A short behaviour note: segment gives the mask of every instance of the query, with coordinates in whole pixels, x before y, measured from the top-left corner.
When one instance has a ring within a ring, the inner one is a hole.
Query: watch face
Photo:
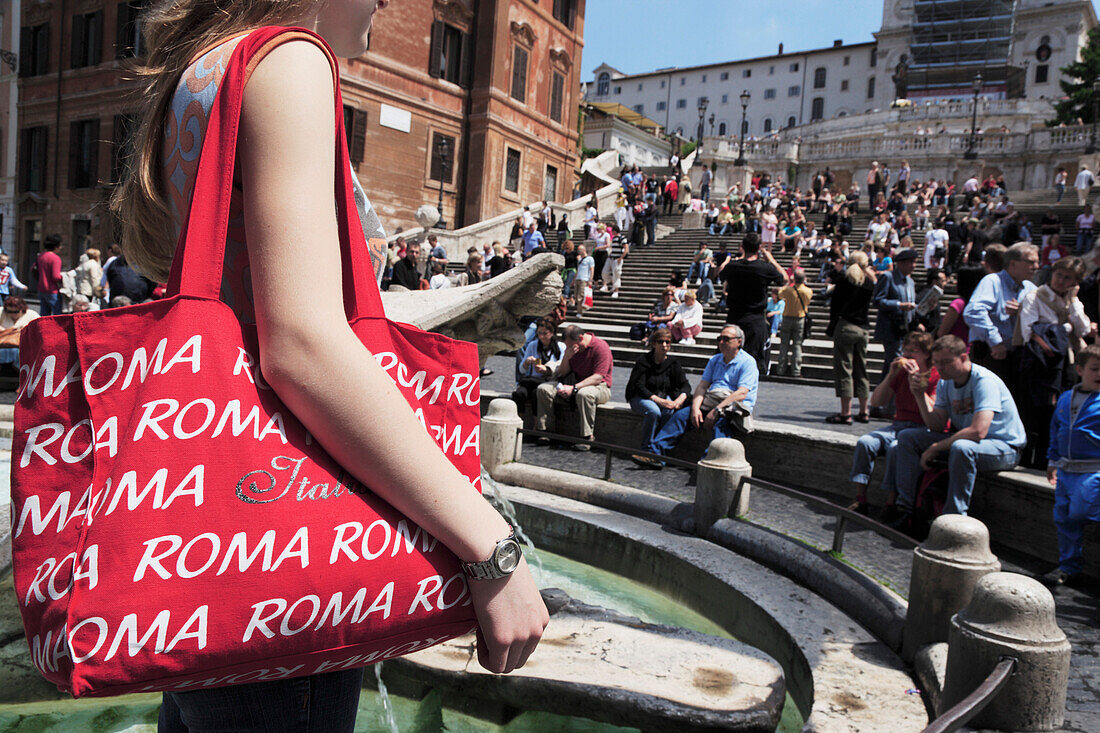
[[[508,540],[500,544],[497,548],[495,554],[495,561],[499,570],[504,573],[512,573],[517,567],[522,554],[519,544],[513,540]]]

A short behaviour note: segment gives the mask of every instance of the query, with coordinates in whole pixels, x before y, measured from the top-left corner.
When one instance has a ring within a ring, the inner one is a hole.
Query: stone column
[[[506,398],[496,398],[491,401],[488,412],[481,420],[480,430],[481,466],[490,473],[499,465],[517,460],[521,457],[522,440],[519,431],[523,424],[514,401]]]
[[[1058,729],[1063,725],[1071,653],[1069,641],[1056,623],[1054,599],[1049,590],[1036,580],[1019,574],[998,572],[986,575],[978,581],[969,604],[952,619],[943,703],[944,711],[964,699],[984,680],[1003,657],[1017,658],[1016,670],[1007,684],[968,725],[974,729],[988,728],[1023,731]]]
[[[728,438],[717,438],[710,443],[706,456],[698,462],[694,508],[695,533],[704,537],[715,522],[728,516],[744,514],[748,512],[749,488],[744,487],[736,507],[732,506],[742,476],[751,476],[751,466],[745,458],[744,447],[740,441]]]
[[[914,550],[912,566],[908,609],[903,637],[902,656],[905,661],[911,662],[919,650],[926,645],[947,640],[952,616],[969,604],[976,583],[986,574],[1001,570],[1000,562],[990,550],[988,530],[982,522],[974,518],[961,515],[942,515],[933,522],[928,538],[922,545]]]

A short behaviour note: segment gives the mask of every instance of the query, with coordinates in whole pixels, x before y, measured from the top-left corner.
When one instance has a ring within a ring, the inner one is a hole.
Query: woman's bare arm
[[[347,470],[385,500],[419,524],[465,561],[480,561],[489,557],[497,541],[508,534],[507,524],[445,456],[417,420],[403,396],[347,324],[343,306],[339,241],[333,198],[335,136],[332,73],[322,50],[307,42],[290,42],[276,48],[258,65],[246,87],[239,138],[247,238],[263,372],[267,381],[324,448]],[[478,653],[485,668],[502,673],[521,665],[533,649],[547,621],[546,611],[525,564],[510,577],[499,581],[470,581],[471,591],[488,647]],[[301,299],[301,283],[312,286],[309,300]]]

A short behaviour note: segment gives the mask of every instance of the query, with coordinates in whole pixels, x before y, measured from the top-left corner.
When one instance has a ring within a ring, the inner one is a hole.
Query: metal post
[[[444,183],[448,174],[448,164],[447,162],[448,146],[446,138],[441,135],[437,146],[440,162],[440,183],[437,207],[439,218],[433,228],[446,229],[446,222],[443,213],[443,199]]]
[[[745,89],[740,96],[742,111],[742,116],[740,128],[740,132],[739,155],[735,162],[735,166],[740,167],[744,167],[746,163],[744,156],[744,144],[746,125],[746,118],[747,108],[750,98],[749,92]]]
[[[976,124],[977,108],[982,82],[982,78],[980,72],[975,75],[972,83],[973,91],[973,104],[972,121],[968,143],[968,148],[964,155],[964,159],[972,160],[977,158],[976,145]]]
[[[701,162],[701,156],[703,148],[704,125],[704,121],[709,101],[708,97],[702,97],[699,101],[697,109],[699,114],[699,118],[697,134],[696,160]]]

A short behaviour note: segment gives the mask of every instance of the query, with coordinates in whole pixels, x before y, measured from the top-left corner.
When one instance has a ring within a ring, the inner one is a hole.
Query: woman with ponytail
[[[853,396],[859,400],[860,411],[855,419],[865,423],[869,421],[868,400],[870,391],[866,355],[869,338],[869,310],[877,274],[863,251],[856,251],[849,256],[844,277],[840,278],[833,289],[830,311],[829,333],[834,339],[833,370],[836,393],[840,400],[840,412],[825,419],[830,424],[852,424],[851,403]]]
[[[129,175],[113,196],[112,208],[123,225],[123,254],[134,268],[155,281],[167,282],[179,234],[194,198],[221,194],[193,190],[203,138],[229,133],[207,127],[219,86],[236,45],[254,30],[273,25],[306,30],[275,35],[249,61],[237,134],[237,151],[222,278],[221,297],[241,323],[255,324],[259,339],[259,360],[264,380],[323,448],[352,476],[451,550],[459,559],[480,569],[510,535],[509,525],[451,463],[421,425],[405,398],[348,325],[343,291],[340,236],[334,197],[336,135],[334,67],[325,43],[337,57],[354,58],[364,53],[375,12],[388,6],[387,0],[163,0],[147,5],[141,26],[149,53],[138,70],[145,82]],[[310,676],[164,694],[160,723],[163,731],[351,731],[354,723],[363,671],[342,669]],[[468,587],[478,624],[477,653],[480,664],[493,673],[507,673],[523,665],[536,646],[549,617],[525,561],[520,557],[511,574],[470,577]],[[361,187],[355,182],[355,203],[366,238],[385,241],[382,226]],[[385,264],[384,247],[370,253],[378,278]],[[302,282],[314,284],[308,309],[300,307]]]

